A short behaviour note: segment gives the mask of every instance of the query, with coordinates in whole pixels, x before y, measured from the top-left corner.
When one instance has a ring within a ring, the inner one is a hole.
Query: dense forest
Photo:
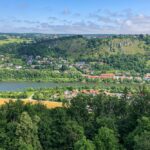
[[[96,96],[79,95],[71,100],[70,103],[66,102],[64,103],[64,107],[61,108],[49,109],[39,103],[35,105],[27,104],[25,106],[21,100],[14,102],[10,102],[0,107],[0,149],[3,150],[72,150],[141,150],[141,149],[146,150],[150,149],[150,95],[149,91],[145,87],[141,87],[138,93],[131,96],[133,97],[128,97],[128,89],[125,87],[123,96],[119,99],[116,97],[110,97],[103,94]]]

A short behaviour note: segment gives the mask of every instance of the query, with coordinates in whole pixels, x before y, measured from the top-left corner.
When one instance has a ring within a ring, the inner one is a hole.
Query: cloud
[[[45,28],[46,29],[51,27],[48,23],[44,22],[46,23],[42,23],[40,24],[41,28]]]
[[[73,17],[80,17],[82,15],[79,13],[75,13],[74,12]]]
[[[105,16],[94,14],[89,14],[90,19],[91,18],[95,18],[97,21],[107,23],[111,23],[115,21],[110,17],[109,16]]]
[[[0,32],[26,32],[53,33],[57,34],[62,33],[87,34],[92,33],[95,34],[112,34],[110,33],[117,34],[139,34],[143,33],[146,34],[150,34],[150,16],[140,13],[136,13],[134,12],[130,9],[123,10],[118,12],[114,12],[109,10],[98,10],[94,12],[89,14],[88,16],[84,16],[80,14],[79,14],[75,16],[80,16],[75,18],[74,20],[75,13],[72,13],[66,9],[63,13],[67,15],[71,14],[70,17],[66,17],[69,19],[65,19],[65,17],[61,17],[61,18],[53,16],[48,17],[47,19],[48,20],[43,22],[39,20],[26,20],[18,19],[14,17],[10,18],[4,18],[0,19]]]
[[[48,20],[55,21],[59,19],[56,17],[51,16],[47,18],[50,19]]]
[[[121,25],[122,32],[123,30],[126,31],[128,33],[140,33],[138,34],[143,33],[147,34],[146,33],[150,34],[150,16],[142,15],[144,14],[141,14],[137,15],[127,19],[126,21],[125,19]]]
[[[19,19],[13,19],[12,22],[19,23],[21,23],[23,21]]]
[[[29,24],[39,24],[41,22],[39,21],[35,21],[27,20],[23,20],[24,23]]]
[[[66,15],[70,15],[71,13],[71,11],[67,8],[65,8],[61,13],[61,14]]]

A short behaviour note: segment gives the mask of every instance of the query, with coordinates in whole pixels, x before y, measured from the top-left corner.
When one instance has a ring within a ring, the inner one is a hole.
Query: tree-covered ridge
[[[45,39],[35,40],[33,43],[29,44],[25,44],[18,50],[20,55],[31,55],[35,56],[39,55],[41,56],[45,56],[49,55],[54,56],[68,57],[75,58],[79,59],[79,56],[81,60],[84,55],[88,56],[93,55],[99,57],[104,54],[114,54],[118,53],[131,54],[141,53],[143,54],[145,53],[144,44],[145,46],[144,40],[146,41],[146,39],[141,40],[140,40],[136,37],[137,38],[131,37],[126,37],[122,38],[116,37],[89,39],[86,38],[82,36],[73,36],[69,37],[63,37],[55,39]]]
[[[79,95],[79,96],[72,99],[69,103],[65,103],[63,108],[48,109],[40,104],[35,105],[27,104],[25,106],[21,100],[14,102],[10,102],[0,107],[0,149],[15,150],[27,149],[30,150],[66,150],[70,149],[74,150],[83,150],[81,149],[94,150],[139,150],[143,149],[146,150],[150,149],[149,141],[150,142],[149,136],[150,134],[150,101],[150,95],[149,90],[143,87],[136,94],[129,98],[127,97],[128,92],[125,88],[124,95],[120,98],[107,96],[103,94],[96,96]]]
[[[149,56],[150,52],[149,35],[121,35],[116,36],[114,35],[106,37],[100,38],[90,38],[87,36],[76,36],[61,36],[55,37],[55,36],[35,34],[31,35],[13,35],[14,37],[17,36],[17,39],[26,39],[27,41],[22,42],[5,44],[0,46],[0,68],[4,69],[15,70],[26,70],[27,73],[29,69],[30,70],[48,70],[47,73],[50,71],[56,71],[61,73],[66,71],[69,75],[70,72],[76,72],[75,74],[81,73],[82,74],[89,74],[98,75],[102,73],[115,72],[116,69],[118,73],[125,72],[129,72],[132,74],[140,73],[140,75],[144,75],[150,72],[150,60]],[[31,71],[34,77],[34,72]],[[9,35],[11,38],[13,37]]]
[[[18,52],[22,55],[31,55],[36,56],[38,55],[45,56],[48,54],[54,54],[61,53],[60,55],[69,56],[70,54],[75,55],[77,52],[77,56],[79,56],[82,54],[92,54],[93,51],[97,53],[100,52],[100,53],[107,52],[111,54],[112,53],[119,53],[117,52],[128,54],[133,54],[140,53],[144,54],[147,49],[148,51],[149,41],[149,35],[121,35],[116,36],[114,35],[106,37],[100,38],[89,38],[85,36],[87,35],[81,36],[83,35],[73,36],[65,36],[58,35],[58,38],[53,38],[56,36],[48,35],[40,35],[40,33],[37,37],[37,34],[26,35],[22,34],[18,35],[19,34],[13,35],[0,35],[1,39],[0,38],[0,42],[8,41],[2,45],[0,46],[9,46],[9,43],[14,43],[19,44],[20,42],[22,47],[18,48]]]

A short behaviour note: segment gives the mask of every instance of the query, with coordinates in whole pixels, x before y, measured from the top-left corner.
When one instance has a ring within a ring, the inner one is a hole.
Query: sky
[[[62,34],[150,34],[150,0],[0,0],[0,32],[10,33],[39,33]]]

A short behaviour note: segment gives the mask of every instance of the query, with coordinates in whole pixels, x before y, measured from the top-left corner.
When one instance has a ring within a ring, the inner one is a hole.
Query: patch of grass
[[[143,54],[145,54],[144,46],[144,42],[137,40],[133,39],[135,40],[131,39],[133,40],[129,39],[114,39],[110,42],[112,43],[112,47],[113,51],[110,53],[115,54],[119,52],[126,54],[130,54],[133,55],[138,53]],[[117,45],[121,45],[120,47]]]
[[[150,66],[150,60],[148,60],[146,64],[147,67]]]
[[[145,53],[143,46],[143,43],[138,41],[135,41],[132,45],[124,47],[123,48],[125,52],[125,54],[132,54],[133,55],[138,53],[143,54]]]
[[[16,43],[29,42],[29,40],[27,39],[13,38],[7,38],[9,39],[1,40],[0,41],[0,46],[7,44]]]

